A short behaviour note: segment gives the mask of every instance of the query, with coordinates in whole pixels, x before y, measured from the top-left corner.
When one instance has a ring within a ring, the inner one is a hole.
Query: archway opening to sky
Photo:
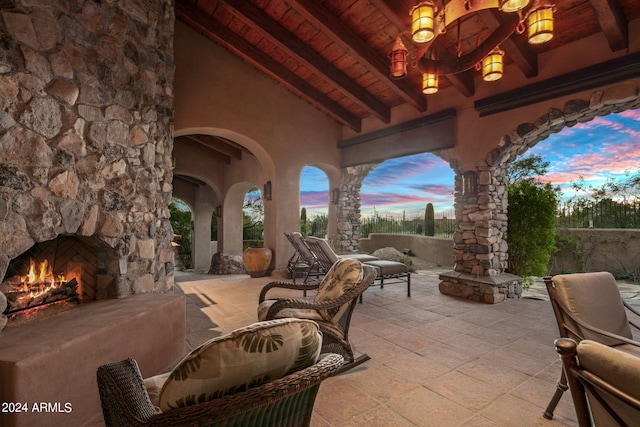
[[[600,188],[609,180],[620,182],[635,174],[640,173],[640,108],[606,116],[598,116],[589,122],[579,123],[572,127],[567,127],[539,142],[520,158],[538,154],[545,161],[550,162],[547,174],[541,179],[561,188],[561,201],[590,196],[582,191],[576,191],[573,184],[581,180],[586,187]]]
[[[329,181],[326,173],[317,167],[310,166],[306,166],[301,170],[300,181],[300,209],[304,208],[308,219],[321,216],[326,216],[328,212],[329,192]]]
[[[431,153],[422,153],[413,155],[386,160],[370,172],[364,180],[361,189],[361,211],[363,216],[370,215],[374,212],[387,215],[423,214],[427,203],[432,203],[437,216],[454,217],[453,211],[454,199],[454,185],[455,173],[446,161]]]

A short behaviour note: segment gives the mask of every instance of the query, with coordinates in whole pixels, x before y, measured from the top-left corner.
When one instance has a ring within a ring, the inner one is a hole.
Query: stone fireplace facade
[[[117,297],[146,293],[163,293],[172,289],[174,256],[171,246],[172,234],[168,208],[172,192],[173,52],[174,2],[161,0],[93,1],[61,1],[11,0],[0,2],[0,281],[5,275],[10,262],[36,244],[64,236],[75,236],[95,243],[90,247],[104,251],[105,269],[96,298]]]

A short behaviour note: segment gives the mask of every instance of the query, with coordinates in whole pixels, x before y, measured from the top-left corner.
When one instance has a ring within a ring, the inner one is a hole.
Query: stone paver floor
[[[476,303],[446,296],[438,292],[438,271],[420,271],[412,275],[412,297],[407,299],[405,285],[389,284],[383,289],[372,287],[365,292],[363,304],[358,306],[352,320],[351,339],[358,352],[367,353],[372,359],[352,370],[327,380],[322,384],[315,406],[312,426],[438,426],[495,426],[576,426],[575,416],[569,393],[563,396],[552,421],[542,418],[541,413],[553,393],[561,370],[553,344],[559,333],[548,301],[528,297],[495,305]],[[272,277],[252,278],[246,275],[230,276],[211,276],[176,273],[176,282],[187,297],[188,345],[192,348],[211,338],[256,321],[256,309],[258,294],[263,285],[276,279]]]

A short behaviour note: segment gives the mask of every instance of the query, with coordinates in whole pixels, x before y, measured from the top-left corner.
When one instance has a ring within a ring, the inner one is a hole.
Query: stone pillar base
[[[442,294],[469,299],[475,301],[493,304],[502,302],[506,300],[520,298],[522,294],[522,278],[513,274],[504,273],[494,276],[478,276],[467,273],[452,271],[438,275],[441,281],[438,288]]]

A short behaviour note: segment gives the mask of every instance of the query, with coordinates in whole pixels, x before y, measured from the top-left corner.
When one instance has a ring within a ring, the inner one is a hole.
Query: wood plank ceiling
[[[337,121],[360,133],[362,119],[372,116],[385,123],[390,123],[390,109],[405,103],[420,112],[426,112],[428,99],[420,90],[421,73],[416,69],[410,69],[407,79],[395,80],[389,78],[389,53],[397,34],[408,29],[410,25],[408,12],[415,2],[411,0],[176,0],[176,17],[274,79],[279,84]],[[602,32],[608,41],[612,52],[628,48],[628,22],[640,17],[640,0],[554,0],[555,36],[549,43],[535,46],[529,45],[524,36],[515,34],[502,44],[506,64],[514,63],[528,79],[538,74],[538,55],[568,43]],[[462,18],[460,46],[464,52],[475,47],[479,34],[493,31],[500,23],[500,12],[485,11]],[[466,97],[474,96],[474,70],[441,78],[440,89],[453,86]],[[440,58],[455,57],[457,43],[456,30],[437,37],[435,47]],[[220,150],[217,141],[199,136],[192,138],[183,137],[184,143],[198,143],[212,150]],[[219,154],[234,159],[234,151]]]

